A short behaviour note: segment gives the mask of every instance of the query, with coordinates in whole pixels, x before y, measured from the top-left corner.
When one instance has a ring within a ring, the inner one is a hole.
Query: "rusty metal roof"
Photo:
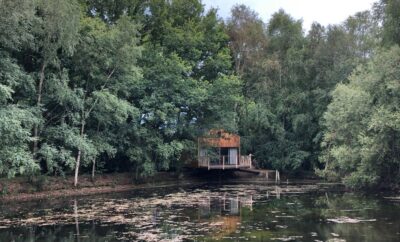
[[[218,147],[227,147],[225,148],[232,147],[240,147],[240,136],[238,135],[227,132],[221,129],[219,130],[215,130],[215,129],[209,131],[206,136],[202,137],[199,137],[199,144],[203,146]]]

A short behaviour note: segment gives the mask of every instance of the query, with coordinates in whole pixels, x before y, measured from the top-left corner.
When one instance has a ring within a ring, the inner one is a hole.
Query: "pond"
[[[400,202],[384,199],[382,194],[363,195],[351,193],[327,191],[316,185],[283,185],[279,186],[263,184],[226,184],[222,185],[205,185],[157,188],[108,195],[7,204],[0,204],[0,241],[78,241],[82,242],[89,241],[316,241],[367,241],[381,242],[400,241]]]

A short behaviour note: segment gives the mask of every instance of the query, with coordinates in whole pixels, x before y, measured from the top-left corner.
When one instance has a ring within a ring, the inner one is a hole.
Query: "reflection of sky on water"
[[[400,241],[400,223],[398,219],[400,215],[399,203],[382,200],[377,197],[369,197],[345,193],[316,192],[317,186],[273,186],[254,184],[252,185],[234,185],[152,189],[151,190],[54,201],[41,201],[31,203],[0,205],[0,241],[136,241],[288,241],[308,241],[336,239],[343,239],[347,241]]]

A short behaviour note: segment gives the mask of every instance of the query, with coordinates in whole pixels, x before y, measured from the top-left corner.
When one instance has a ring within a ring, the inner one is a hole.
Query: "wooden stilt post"
[[[276,175],[275,176],[276,183],[280,182],[280,174],[278,170],[275,170]]]

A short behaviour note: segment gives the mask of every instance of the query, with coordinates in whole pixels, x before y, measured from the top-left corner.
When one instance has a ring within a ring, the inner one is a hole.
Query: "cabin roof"
[[[240,147],[240,136],[235,134],[230,133],[224,130],[220,129],[219,130],[213,129],[208,132],[205,136],[201,137],[198,138],[199,142],[199,145],[204,146],[214,147],[229,148]]]

